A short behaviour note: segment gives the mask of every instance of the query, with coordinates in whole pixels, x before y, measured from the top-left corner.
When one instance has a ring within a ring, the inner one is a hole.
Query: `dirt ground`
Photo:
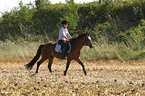
[[[122,62],[111,60],[106,61],[102,60],[98,61],[83,61],[84,64],[87,72],[87,76],[84,75],[82,68],[77,62],[72,62],[69,68],[68,72],[66,76],[63,76],[63,72],[65,69],[66,64],[66,60],[55,60],[52,66],[54,73],[52,74],[48,71],[47,66],[47,62],[44,62],[40,67],[39,73],[37,75],[33,76],[31,75],[35,72],[36,68],[36,63],[34,66],[32,70],[26,70],[24,66],[29,61],[13,60],[8,61],[6,60],[0,60],[0,96],[6,96],[4,95],[11,96],[111,96],[115,96],[119,95],[124,96],[145,96],[145,62],[144,60],[136,61],[128,61]]]

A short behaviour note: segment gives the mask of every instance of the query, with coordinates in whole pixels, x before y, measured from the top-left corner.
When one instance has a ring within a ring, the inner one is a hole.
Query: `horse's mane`
[[[77,39],[79,39],[86,35],[89,35],[86,33],[82,34],[80,34],[80,35],[69,40],[71,42],[72,42]]]

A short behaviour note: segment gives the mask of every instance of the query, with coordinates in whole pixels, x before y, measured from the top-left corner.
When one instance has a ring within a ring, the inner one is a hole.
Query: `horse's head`
[[[90,48],[93,48],[93,44],[91,40],[91,38],[89,34],[81,34],[81,35],[79,35],[78,37],[70,39],[70,42],[72,42],[76,40],[79,40],[82,44],[86,46],[89,46]],[[77,42],[77,41],[76,41]]]
[[[89,34],[85,34],[87,35],[84,35],[84,45],[86,46],[90,46],[88,47],[93,48],[93,44],[91,40],[91,38]]]

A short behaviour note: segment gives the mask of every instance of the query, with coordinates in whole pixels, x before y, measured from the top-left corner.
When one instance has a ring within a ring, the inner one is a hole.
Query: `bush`
[[[121,32],[119,36],[119,37],[120,40],[118,41],[127,42],[131,41],[136,42],[141,42],[141,43],[145,42],[145,26],[144,28],[145,24],[145,20],[143,18],[140,22],[140,24],[138,26],[130,28],[131,29],[124,31],[126,32]]]
[[[18,12],[18,8],[16,8],[9,13],[7,12],[1,17],[3,18],[2,21],[0,23],[0,30],[1,28],[0,34],[2,34],[4,35],[0,35],[1,40],[10,39],[18,39],[20,37],[24,37],[25,33],[29,33],[31,31],[26,31],[28,32],[23,31],[23,27],[31,28],[32,22],[32,17],[35,10],[34,8],[32,9],[30,9],[30,6],[33,6],[30,4],[24,6],[22,2],[20,2],[20,9]],[[14,38],[11,38],[12,37]]]

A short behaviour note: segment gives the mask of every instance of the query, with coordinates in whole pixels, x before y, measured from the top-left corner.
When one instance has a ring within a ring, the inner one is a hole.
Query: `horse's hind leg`
[[[52,56],[50,56],[49,61],[48,68],[51,73],[53,73],[53,70],[52,72],[51,68],[53,61],[54,57]]]
[[[38,73],[39,67],[46,59],[42,58],[37,64],[37,68],[35,72],[35,74]]]

